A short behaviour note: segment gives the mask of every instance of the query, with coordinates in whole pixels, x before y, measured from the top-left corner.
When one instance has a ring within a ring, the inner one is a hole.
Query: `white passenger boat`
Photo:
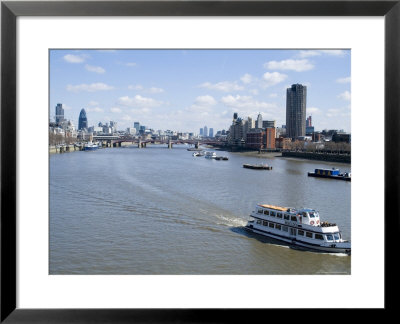
[[[326,252],[351,254],[351,245],[350,241],[344,240],[336,224],[320,221],[319,213],[315,210],[306,208],[298,209],[262,204],[258,204],[250,216],[253,218],[246,226],[247,229],[255,233],[290,243],[303,248]]]
[[[99,147],[98,145],[92,142],[89,142],[84,145],[84,150],[87,151],[97,150]]]
[[[211,159],[215,159],[217,155],[216,154],[215,152],[210,151],[206,151],[205,154],[205,158]]]
[[[197,151],[199,152],[194,152],[192,155],[196,157],[200,157],[205,155],[204,154],[202,151]]]

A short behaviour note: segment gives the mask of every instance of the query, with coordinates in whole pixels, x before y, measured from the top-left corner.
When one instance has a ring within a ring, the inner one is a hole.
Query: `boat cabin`
[[[315,169],[315,174],[322,175],[330,176],[332,175],[336,176],[340,174],[340,170],[338,169],[333,168],[331,169],[321,169],[317,168],[319,169]]]
[[[267,205],[261,204],[263,205],[257,205],[256,211],[257,213],[272,217],[277,217],[275,218],[280,219],[285,222],[290,222],[294,223],[315,226],[320,226],[320,220],[319,213],[312,209],[306,208],[298,210],[292,208]]]

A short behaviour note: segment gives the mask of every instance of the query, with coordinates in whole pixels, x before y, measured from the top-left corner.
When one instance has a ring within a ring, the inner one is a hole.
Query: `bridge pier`
[[[195,144],[195,148],[198,149],[199,147],[199,142],[196,142]]]
[[[171,140],[169,140],[168,143],[168,149],[172,149],[173,145]]]

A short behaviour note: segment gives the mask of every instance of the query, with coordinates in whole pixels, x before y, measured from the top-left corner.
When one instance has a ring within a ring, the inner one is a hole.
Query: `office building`
[[[214,137],[213,128],[210,128],[209,131],[209,137]]]
[[[139,133],[140,127],[140,123],[138,122],[134,122],[134,128],[136,129],[136,133]]]
[[[308,116],[306,122],[306,127],[311,127],[312,125],[312,117],[310,116]]]
[[[257,129],[263,128],[263,124],[262,115],[259,113],[257,117],[256,126],[255,128],[259,128]]]
[[[264,120],[262,123],[262,128],[276,128],[276,121],[274,120]]]
[[[203,131],[203,136],[206,137],[208,136],[208,130],[207,126],[204,126]]]
[[[300,84],[294,84],[289,88],[287,90],[286,113],[286,135],[291,138],[294,139],[300,136],[305,136],[306,132],[306,105],[307,87]]]
[[[59,103],[56,105],[55,120],[56,124],[61,124],[64,120],[64,110],[61,103]]]
[[[80,112],[78,123],[78,130],[88,129],[88,123],[86,114],[85,109],[82,109]]]

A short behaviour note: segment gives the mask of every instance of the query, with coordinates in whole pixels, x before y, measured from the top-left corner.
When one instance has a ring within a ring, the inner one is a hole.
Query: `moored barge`
[[[308,172],[308,176],[313,177],[325,178],[341,180],[347,181],[351,181],[351,173],[346,172],[341,174],[339,169],[331,168],[333,169],[315,169],[315,172]]]
[[[272,166],[266,165],[268,164],[243,164],[243,167],[246,168],[260,170],[272,170]]]
[[[255,209],[250,215],[253,219],[248,222],[246,227],[249,231],[289,243],[293,245],[312,250],[333,253],[340,253],[351,254],[351,244],[349,240],[344,240],[338,226],[335,224],[327,222],[321,222],[319,214],[316,210],[307,208],[298,209],[264,204],[258,204]]]

